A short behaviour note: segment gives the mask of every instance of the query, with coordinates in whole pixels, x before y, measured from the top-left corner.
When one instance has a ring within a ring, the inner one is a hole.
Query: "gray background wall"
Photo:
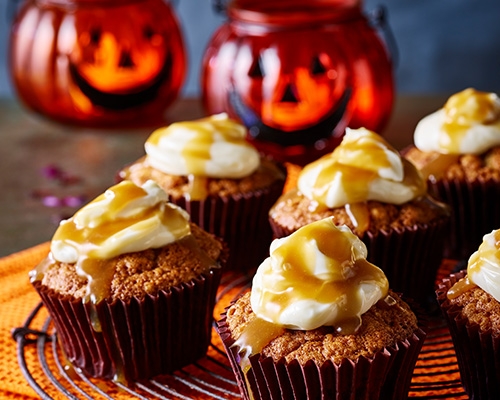
[[[470,86],[480,90],[500,92],[500,0],[365,0],[364,5],[367,14],[383,4],[388,11],[389,23],[396,39],[399,52],[399,63],[396,69],[396,83],[399,93],[452,93]],[[174,0],[176,14],[179,18],[189,54],[189,72],[181,94],[185,96],[195,96],[199,94],[200,64],[203,52],[213,32],[225,20],[225,16],[217,13],[212,9],[211,0]],[[0,97],[16,96],[10,83],[7,62],[7,50],[12,6],[16,0],[0,0]]]

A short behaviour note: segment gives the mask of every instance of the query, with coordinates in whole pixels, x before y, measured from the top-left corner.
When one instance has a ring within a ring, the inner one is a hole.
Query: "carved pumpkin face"
[[[77,119],[105,121],[122,119],[126,121],[135,116],[158,113],[174,100],[180,89],[185,73],[185,54],[178,25],[169,7],[161,0],[101,2],[85,2],[74,0],[75,5],[83,5],[71,13],[69,8],[59,7],[57,2],[51,3],[52,8],[37,8],[37,1],[30,5],[20,17],[13,45],[14,54],[15,80],[18,84],[21,97],[27,97],[29,86],[20,82],[34,80],[29,71],[23,71],[21,64],[16,64],[16,60],[27,56],[27,52],[36,46],[30,42],[31,47],[22,48],[25,26],[30,15],[37,14],[40,24],[35,31],[43,31],[45,39],[32,54],[40,59],[39,63],[48,67],[47,74],[54,70],[54,76],[47,76],[44,90],[52,91],[58,103],[58,109],[53,108],[48,104],[36,104],[34,108],[42,109],[49,114],[66,120]],[[42,20],[51,21],[42,27]],[[48,64],[54,62],[53,67]]]
[[[141,96],[145,102],[158,88],[166,80],[171,79],[172,67],[166,45],[168,35],[160,21],[155,21],[152,15],[140,11],[131,15],[120,10],[111,17],[104,12],[94,16],[88,15],[83,11],[75,16],[76,31],[78,36],[75,48],[70,57],[70,69],[73,81],[92,102],[108,108],[126,108],[138,103]],[[128,103],[123,99],[116,101],[118,96],[128,96]],[[106,101],[106,95],[110,95]],[[142,94],[147,92],[148,96]]]
[[[313,42],[306,39],[312,35],[303,35],[303,32],[278,32],[242,41],[235,56],[233,78],[234,90],[239,93],[243,103],[260,115],[263,123],[272,127],[288,131],[298,130],[314,125],[332,112],[343,96],[346,89],[350,86],[345,56],[339,50],[335,54],[325,52],[325,43],[321,40]],[[333,42],[327,45],[338,47]]]
[[[346,24],[311,24],[296,28],[292,26],[273,26],[267,30],[264,24],[254,29],[235,23],[222,26],[216,33],[207,49],[203,63],[202,90],[204,105],[210,113],[225,112],[242,121],[249,129],[248,138],[262,151],[280,160],[304,164],[333,149],[341,140],[346,126],[357,124],[377,131],[387,118],[392,106],[392,69],[385,50],[373,31],[369,30],[366,21],[362,20],[351,27]]]

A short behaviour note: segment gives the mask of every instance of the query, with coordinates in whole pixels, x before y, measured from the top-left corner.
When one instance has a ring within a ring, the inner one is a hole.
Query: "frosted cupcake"
[[[286,178],[286,168],[268,159],[261,157],[254,147],[245,140],[246,127],[228,118],[227,114],[220,114],[194,121],[179,122],[157,130],[148,138],[145,144],[146,156],[128,166],[119,172],[120,179],[129,179],[139,185],[151,179],[158,183],[169,195],[169,200],[187,210],[192,221],[204,229],[224,239],[230,248],[229,268],[244,271],[256,268],[267,255],[272,236],[267,215],[271,206],[282,193]]]
[[[425,336],[417,316],[406,302],[389,289],[389,283],[383,271],[366,260],[366,246],[346,227],[337,227],[332,218],[326,218],[301,228],[290,236],[273,241],[269,257],[260,265],[254,278],[251,291],[230,305],[217,326],[237,379],[242,398],[295,399],[401,399],[407,397],[413,370]]]
[[[331,216],[336,225],[347,225],[367,245],[369,261],[383,269],[391,283],[391,287],[420,302],[424,305],[434,302],[435,278],[442,259],[443,242],[448,226],[449,217],[447,207],[435,201],[427,194],[426,183],[413,164],[401,157],[397,151],[379,135],[366,129],[348,129],[340,145],[331,153],[304,167],[298,176],[297,188],[283,195],[270,210],[270,222],[276,237],[287,236],[306,224]]]
[[[427,180],[430,194],[451,206],[450,237],[447,241],[445,255],[449,258],[466,260],[478,247],[484,234],[500,226],[500,209],[497,205],[497,200],[500,196],[500,100],[495,93],[482,92],[469,88],[450,97],[442,108],[422,119],[417,125],[414,135],[414,145],[404,151],[406,157],[416,165]]]
[[[128,180],[112,187],[80,210],[71,218],[62,222],[52,238],[50,252],[47,258],[30,273],[31,281],[41,297],[54,322],[58,339],[68,361],[88,375],[130,382],[173,371],[195,361],[205,355],[211,336],[211,326],[215,297],[226,255],[222,241],[189,222],[189,215],[179,207],[167,202],[167,194],[151,180],[140,187]]]
[[[498,362],[500,358],[500,230],[496,230],[484,236],[483,241],[476,252],[469,259],[467,269],[444,279],[440,284],[437,293],[438,300],[448,323],[456,352],[462,383],[471,399],[500,399],[500,366]]]

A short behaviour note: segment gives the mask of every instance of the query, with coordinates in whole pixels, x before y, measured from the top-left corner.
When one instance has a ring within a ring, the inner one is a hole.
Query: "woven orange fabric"
[[[23,325],[27,317],[40,300],[29,281],[28,272],[47,255],[49,248],[48,242],[23,251],[0,259],[0,327],[0,348],[2,352],[0,359],[0,398],[11,399],[35,399],[39,398],[27,382],[22,373],[17,360],[17,345],[11,334],[12,329]],[[31,358],[28,363],[35,362]]]

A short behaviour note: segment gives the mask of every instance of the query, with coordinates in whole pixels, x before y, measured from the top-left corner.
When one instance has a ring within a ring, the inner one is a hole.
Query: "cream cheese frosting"
[[[420,120],[416,127],[414,134],[414,144],[420,150],[426,152],[434,151],[444,154],[470,154],[477,155],[483,153],[493,147],[500,145],[500,98],[494,93],[478,91],[472,88],[468,88],[451,96],[442,108]]]
[[[177,122],[154,131],[145,143],[145,147],[147,160],[152,167],[169,174],[180,176],[188,176],[192,175],[202,177],[238,179],[249,175],[257,169],[260,163],[260,157],[258,151],[249,143],[245,139],[247,130],[244,126],[229,118],[226,112],[192,121]]]
[[[302,227],[288,237],[273,240],[270,249],[270,255],[258,268],[253,280],[250,300],[253,312],[261,319],[289,329],[311,330],[323,326],[334,326],[339,333],[351,333],[360,326],[362,314],[378,301],[386,296],[388,291],[388,281],[383,271],[366,260],[367,250],[363,242],[345,226],[337,227],[330,217]]]
[[[488,234],[484,235],[482,243],[476,252],[472,254],[468,262],[467,273],[468,280],[481,288],[500,302],[500,230],[495,230]]]
[[[187,212],[172,204],[167,202],[169,196],[155,183],[149,180],[141,188],[130,181],[123,181],[107,190],[91,202],[75,213],[73,217],[61,222],[51,241],[51,253],[56,261],[68,263],[75,263],[82,258],[109,259],[125,253],[141,251],[151,248],[157,248],[178,240],[190,233],[189,216]]]
[[[332,152],[305,166],[299,175],[297,184],[299,192],[319,205],[333,208],[370,200],[375,200],[393,204],[401,204],[426,194],[426,184],[419,172],[410,162],[400,156],[398,152],[378,134],[365,128],[355,129],[348,129],[340,145]]]

